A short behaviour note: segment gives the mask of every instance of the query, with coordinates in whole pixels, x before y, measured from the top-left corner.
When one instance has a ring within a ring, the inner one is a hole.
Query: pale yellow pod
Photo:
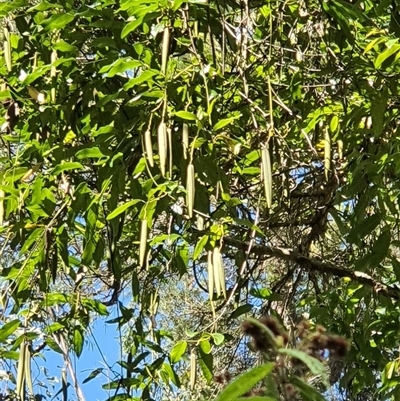
[[[0,190],[0,225],[1,227],[4,223],[4,213],[5,209],[4,206],[4,201],[5,193],[1,188]]]
[[[3,31],[5,40],[9,41],[10,39],[10,35],[9,31],[7,27],[3,27]]]
[[[165,75],[167,63],[169,55],[170,35],[170,31],[168,27],[164,28],[163,38],[162,51],[162,55],[161,72]]]
[[[342,140],[338,140],[337,142],[338,150],[338,155],[340,160],[344,159],[343,158],[343,142]]]
[[[46,102],[45,95],[41,92],[40,92],[33,87],[32,86],[28,86],[28,90],[29,94],[37,103],[42,104]]]
[[[56,100],[56,91],[55,82],[53,82],[53,86],[51,89],[50,96],[51,94],[51,101],[54,103]],[[53,64],[58,58],[57,52],[54,49],[51,54],[51,63]],[[57,73],[56,67],[52,65],[50,71],[50,75],[52,78],[56,77],[56,73]]]
[[[168,151],[169,149],[169,176],[172,177],[173,160],[172,145],[172,130],[169,126],[167,129]]]
[[[261,150],[261,168],[264,185],[265,195],[268,209],[269,208],[270,208],[272,204],[272,173],[270,156],[269,152],[268,145]]]
[[[220,252],[219,251],[219,256],[220,262],[219,260],[220,272],[219,276],[220,278],[220,286],[225,299],[226,297],[226,285],[225,270],[224,268],[222,256]]]
[[[197,214],[196,217],[196,222],[197,228],[199,231],[203,231],[204,230],[204,226],[205,220],[203,216],[199,214]]]
[[[183,155],[184,159],[187,159],[189,151],[189,129],[188,124],[183,124],[182,131],[182,139],[183,151]]]
[[[188,214],[191,219],[193,215],[194,200],[195,198],[195,175],[194,166],[191,162],[187,168],[187,175],[186,190],[187,194],[186,195]]]
[[[6,40],[2,43],[4,43],[4,53],[5,63],[8,71],[11,71],[12,69],[12,64],[11,47],[10,42],[7,40]]]
[[[153,150],[152,142],[151,133],[150,129],[147,129],[144,134],[144,145],[146,156],[148,162],[151,167],[154,167]]]
[[[331,140],[328,129],[325,129],[324,151],[324,166],[325,176],[326,180],[328,180],[331,166]]]
[[[139,262],[140,266],[143,266],[145,259],[146,256],[147,240],[148,229],[147,220],[143,220],[141,221],[140,234],[139,255]]]
[[[196,361],[197,359],[196,354],[194,349],[192,349],[190,357],[190,386],[191,390],[193,390],[195,386],[196,382]]]
[[[158,138],[158,147],[159,155],[160,167],[162,176],[165,176],[168,150],[167,145],[167,128],[165,123],[161,122],[159,125],[157,132]]]
[[[25,358],[25,379],[30,395],[34,395],[33,385],[31,371],[31,352],[28,345],[26,343]]]
[[[26,348],[25,341],[22,341],[21,345],[20,346],[20,353],[18,361],[17,373],[16,390],[17,395],[22,401],[25,397],[24,385],[25,383],[25,367],[26,355],[25,357]]]
[[[217,295],[218,296],[222,295],[221,294],[221,276],[220,278],[221,272],[221,261],[219,249],[220,248],[216,247],[213,250],[212,261],[214,273],[214,284]]]
[[[208,251],[207,254],[207,261],[208,281],[208,285],[209,297],[211,301],[213,299],[214,285],[214,269],[212,259],[212,255],[213,255],[212,251]]]

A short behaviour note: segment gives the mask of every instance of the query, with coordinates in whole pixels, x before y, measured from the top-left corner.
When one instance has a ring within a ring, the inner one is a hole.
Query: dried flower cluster
[[[281,353],[277,352],[279,348],[287,347],[296,350],[301,351],[323,363],[327,364],[329,356],[329,361],[343,359],[347,354],[349,347],[347,340],[339,336],[329,334],[324,327],[320,326],[313,327],[309,322],[305,321],[301,322],[298,326],[293,339],[289,342],[289,334],[276,319],[270,316],[263,316],[257,321],[253,319],[244,321],[242,327],[243,333],[252,338],[251,346],[252,350],[261,352],[266,360],[275,362],[275,368],[273,374],[274,381],[277,389],[281,395],[282,400],[291,400],[295,399],[298,391],[295,385],[290,382],[289,377],[294,374],[306,381],[308,369],[304,362],[294,357],[286,357]],[[268,395],[263,387],[257,387],[245,394],[245,396],[259,396]],[[215,381],[220,384],[227,384],[231,379],[231,375],[227,373],[215,376]]]

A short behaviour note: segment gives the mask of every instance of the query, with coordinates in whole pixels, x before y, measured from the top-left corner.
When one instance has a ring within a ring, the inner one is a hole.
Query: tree
[[[304,320],[352,343],[345,361],[330,378],[336,390],[332,396],[352,400],[384,400],[399,397],[398,355],[399,243],[398,92],[399,18],[396,1],[293,1],[281,2],[102,0],[97,2],[16,0],[0,3],[3,36],[0,97],[4,106],[1,141],[0,220],[3,313],[0,337],[3,360],[17,373],[17,388],[7,384],[4,393],[13,391],[21,397],[41,394],[30,378],[30,361],[49,348],[63,355],[69,378],[63,376],[62,395],[66,400],[67,380],[73,385],[78,400],[85,399],[71,361],[71,353],[81,356],[94,319],[117,307],[118,316],[108,319],[128,334],[119,364],[124,368],[109,379],[109,399],[140,397],[146,399],[214,397],[221,388],[211,382],[224,368],[235,376],[256,363],[258,357],[248,351],[239,323],[244,316],[273,316],[291,331]],[[174,296],[197,300],[195,316],[186,316],[165,303]],[[201,368],[202,379],[189,378],[190,364]],[[268,326],[252,323],[268,336]],[[271,370],[255,367],[261,378]],[[102,372],[97,367],[88,380]],[[189,331],[177,332],[178,324]],[[289,341],[296,349],[296,337]],[[294,383],[301,390],[304,381]]]

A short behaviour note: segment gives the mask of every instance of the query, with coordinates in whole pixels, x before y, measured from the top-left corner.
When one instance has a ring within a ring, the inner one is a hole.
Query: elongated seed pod
[[[26,345],[25,352],[25,380],[30,393],[30,395],[34,395],[33,385],[31,371],[31,352],[29,347],[27,343]]]
[[[331,140],[328,129],[325,129],[324,151],[324,165],[325,177],[327,181],[329,178],[331,163]]]
[[[5,40],[3,43],[4,49],[4,53],[5,63],[8,71],[11,71],[12,69],[12,62],[11,49],[11,45],[9,40]]]
[[[164,177],[166,172],[167,156],[168,152],[167,143],[167,130],[166,125],[163,121],[159,125],[157,132],[158,138],[158,147],[161,173]]]
[[[169,55],[170,32],[169,28],[165,26],[163,36],[162,53],[161,73],[165,74],[166,70],[167,63]]]
[[[153,150],[152,144],[151,133],[150,129],[147,129],[144,134],[144,145],[146,156],[148,162],[151,167],[154,167]]]
[[[51,99],[51,100],[54,104],[56,100],[56,83],[54,79],[53,79],[51,91],[50,93]],[[57,52],[54,49],[51,54],[51,63],[53,64],[58,58]],[[53,65],[52,65],[50,70],[50,74],[51,78],[55,78],[56,76],[57,71],[55,66]]]
[[[4,205],[4,201],[5,193],[1,188],[0,190],[0,226],[2,226],[4,222],[4,209],[5,211]]]
[[[183,155],[184,159],[187,159],[189,150],[189,129],[188,124],[183,124],[182,131],[182,137]]]
[[[25,385],[25,362],[26,358],[25,356],[26,348],[25,341],[22,341],[21,345],[20,346],[20,355],[19,355],[17,376],[16,389],[17,396],[22,400],[25,398],[24,383]]]
[[[216,292],[218,297],[221,295],[221,280],[220,276],[221,272],[221,265],[220,252],[218,246],[213,249],[212,261],[214,273],[214,284]]]
[[[195,175],[194,166],[191,162],[187,168],[187,181],[186,185],[187,197],[187,202],[188,214],[191,219],[193,215],[194,200],[195,198]]]
[[[220,286],[225,299],[226,297],[226,286],[225,271],[224,267],[221,253],[219,251],[219,257],[220,275],[219,273],[220,281]]]
[[[343,158],[343,142],[342,140],[338,140],[337,142],[338,150],[338,155],[340,160],[344,159]]]
[[[172,144],[172,130],[169,126],[167,129],[168,151],[169,151],[169,177],[172,177],[173,159]]]
[[[270,208],[272,204],[272,176],[271,163],[268,146],[265,146],[261,151],[261,167],[264,185],[265,195],[266,199],[267,207]]]
[[[212,261],[212,251],[208,251],[207,254],[207,261],[208,281],[208,285],[209,297],[211,301],[213,299],[214,287],[214,269]]]
[[[193,390],[195,386],[196,382],[196,354],[194,349],[192,349],[190,357],[190,386],[191,390]]]
[[[143,266],[145,260],[147,244],[147,235],[148,229],[147,220],[143,220],[141,221],[140,234],[139,255],[139,262],[140,266]]]

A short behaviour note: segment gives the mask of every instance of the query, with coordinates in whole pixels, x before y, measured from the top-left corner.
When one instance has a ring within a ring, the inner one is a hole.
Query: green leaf
[[[211,335],[214,341],[215,345],[219,345],[223,344],[225,337],[223,334],[219,333],[212,333]]]
[[[46,30],[61,29],[62,29],[67,25],[75,19],[74,15],[70,13],[65,13],[63,14],[56,14],[51,16],[48,20],[44,21],[43,22],[43,26],[44,24]]]
[[[79,159],[84,159],[91,158],[98,159],[104,157],[106,157],[100,150],[98,147],[92,147],[84,149],[78,151],[75,156]]]
[[[296,377],[290,377],[290,382],[296,386],[300,391],[305,401],[326,401],[326,399],[315,389],[311,386],[301,380],[300,378]]]
[[[114,210],[108,215],[107,216],[107,220],[111,220],[113,219],[125,211],[129,208],[135,205],[140,202],[142,202],[143,201],[139,199],[136,199],[129,201],[121,205]]]
[[[221,120],[214,125],[213,130],[216,131],[217,131],[230,124],[235,120],[241,117],[241,114],[234,116],[224,119]]]
[[[74,330],[73,335],[73,344],[74,350],[77,356],[79,357],[81,354],[83,349],[84,339],[82,332],[82,330],[80,327],[76,327]]]
[[[208,334],[207,336],[206,334],[207,338],[200,341],[199,346],[201,351],[206,354],[210,354],[211,350],[211,345],[209,340],[208,339]]]
[[[127,60],[121,59],[116,61],[107,74],[107,77],[114,77],[115,75],[124,73],[128,70],[132,74],[137,68],[142,66],[141,62],[137,60]]]
[[[187,347],[187,342],[185,341],[180,341],[173,347],[170,353],[171,364],[172,363],[177,363],[181,359],[183,355],[186,351]]]
[[[94,370],[89,374],[89,376],[85,378],[82,382],[84,384],[90,381],[95,378],[100,374],[102,373],[104,369],[102,368],[98,368]]]
[[[376,136],[380,136],[382,133],[384,125],[384,119],[388,101],[389,94],[388,93],[388,89],[385,85],[377,97],[374,100],[371,105],[371,109],[372,127],[373,131]]]
[[[267,364],[261,365],[254,368],[245,373],[241,374],[237,379],[227,385],[227,386],[220,394],[215,401],[232,401],[243,395],[254,387],[256,384],[270,373],[274,367],[274,363],[269,363]]]
[[[209,237],[208,235],[205,235],[200,238],[200,239],[196,244],[195,249],[193,255],[193,260],[197,260],[204,248],[207,242]]]
[[[78,162],[67,162],[58,165],[53,169],[52,173],[53,175],[57,175],[65,171],[80,169],[82,169],[84,168],[82,164]]]
[[[253,305],[249,304],[244,304],[235,309],[229,317],[228,319],[235,319],[242,315],[247,313],[251,311],[253,307]]]
[[[380,68],[383,62],[390,57],[396,53],[400,51],[400,44],[393,44],[393,45],[381,53],[379,54],[374,63],[375,68]]]
[[[179,111],[175,113],[175,117],[176,116],[182,119],[187,120],[195,121],[197,119],[196,115],[190,112],[186,111]]]
[[[206,380],[207,384],[211,383],[212,380],[214,375],[213,374],[213,356],[211,352],[209,353],[205,353],[200,346],[199,349],[199,364],[204,377]],[[200,344],[204,342],[203,340]]]
[[[3,325],[0,330],[0,343],[2,343],[11,335],[15,332],[15,330],[19,328],[21,323],[19,320],[13,320]]]
[[[369,266],[374,267],[378,266],[387,255],[390,245],[392,236],[389,228],[386,228],[381,234],[375,242],[372,248],[371,252],[366,260]]]
[[[359,224],[355,226],[354,227],[348,235],[348,236],[347,240],[352,243],[354,243],[360,240],[366,236],[372,233],[373,230],[377,227],[381,220],[381,215],[379,214],[372,214],[374,215],[368,217],[363,221]]]
[[[8,16],[8,14],[20,7],[26,6],[27,2],[26,0],[14,0],[12,1],[4,1],[0,2],[0,17],[4,17]]]
[[[141,17],[139,18],[126,24],[122,30],[121,35],[121,39],[125,38],[128,34],[132,32],[142,24],[143,22],[144,17]]]
[[[321,362],[315,358],[302,351],[295,349],[286,349],[282,348],[278,350],[279,353],[287,355],[293,358],[299,359],[301,361],[306,365],[312,374],[316,375],[320,375],[323,383],[329,388],[329,381],[327,371],[325,365]]]
[[[56,42],[53,47],[54,49],[62,52],[67,52],[76,53],[80,50],[75,46],[71,45],[65,41],[64,40],[60,40]]]

